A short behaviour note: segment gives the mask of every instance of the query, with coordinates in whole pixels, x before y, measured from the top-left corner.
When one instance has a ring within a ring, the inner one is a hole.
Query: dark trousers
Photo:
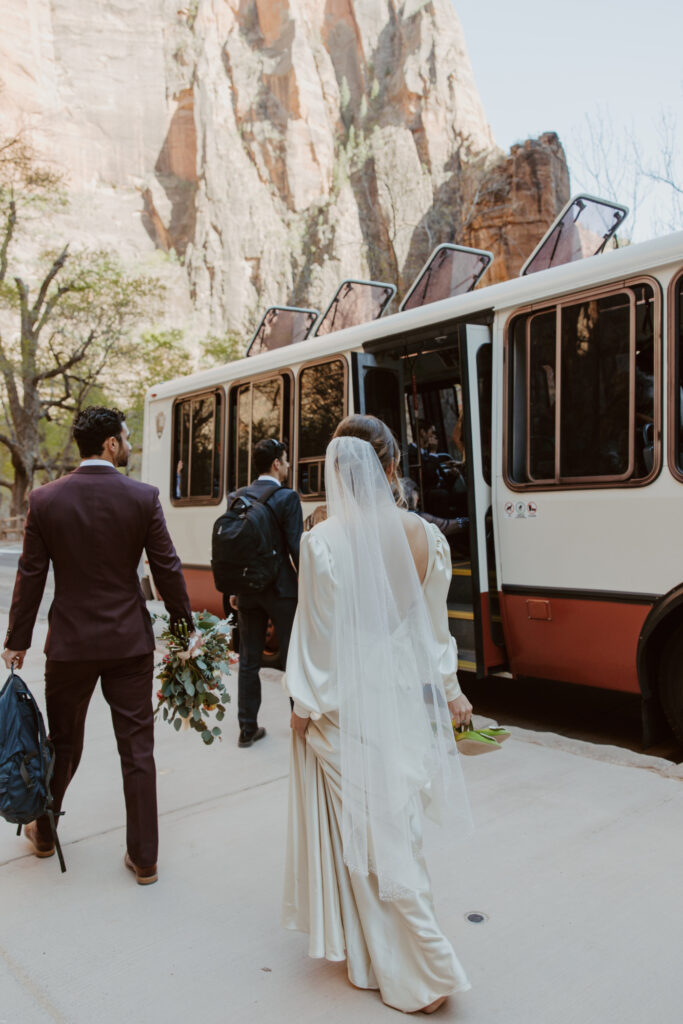
[[[290,638],[297,602],[296,597],[263,596],[258,598],[252,597],[238,599],[238,619],[240,634],[240,655],[238,677],[238,717],[240,728],[248,733],[256,730],[258,713],[261,703],[261,685],[259,673],[261,659],[265,644],[268,619],[272,620],[278,638],[283,668],[285,668]]]
[[[50,737],[55,747],[55,769],[52,782],[52,790],[55,811],[59,811],[67,788],[77,769],[82,755],[86,717],[89,704],[99,677],[104,698],[109,705],[121,763],[127,822],[127,851],[138,867],[149,867],[157,863],[158,833],[155,762],[153,756],[154,728],[152,697],[154,655],[150,654],[114,660],[64,662],[47,659],[46,665],[46,704]],[[47,816],[38,819],[38,833],[42,839],[50,841],[51,833]]]

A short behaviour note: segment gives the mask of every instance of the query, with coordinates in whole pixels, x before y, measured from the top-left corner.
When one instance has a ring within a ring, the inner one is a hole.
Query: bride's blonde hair
[[[352,414],[342,420],[338,425],[333,436],[337,437],[348,436],[357,437],[371,444],[374,449],[385,472],[393,465],[389,480],[397,505],[405,508],[407,505],[398,471],[401,455],[399,446],[390,428],[380,419],[372,415]]]

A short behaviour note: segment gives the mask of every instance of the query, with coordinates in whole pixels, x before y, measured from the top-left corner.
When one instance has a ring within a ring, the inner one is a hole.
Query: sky
[[[632,157],[624,157],[629,132],[636,137],[645,161],[657,160],[661,154],[660,125],[662,113],[677,121],[681,141],[678,145],[677,180],[683,188],[683,7],[675,0],[575,0],[569,5],[546,0],[453,0],[462,25],[478,90],[496,141],[503,148],[550,130],[557,131],[567,153],[572,181],[572,193],[596,190],[586,174],[582,153],[588,137],[587,118],[597,125],[601,118],[608,144],[601,174],[610,175],[623,192],[622,202],[632,206]],[[651,187],[649,196],[640,195],[631,237],[636,242],[671,229],[671,190]]]

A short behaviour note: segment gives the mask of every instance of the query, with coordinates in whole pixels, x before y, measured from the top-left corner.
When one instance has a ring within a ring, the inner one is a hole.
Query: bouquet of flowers
[[[221,727],[212,725],[208,718],[214,713],[217,722],[223,721],[226,709],[225,704],[230,701],[222,676],[230,674],[230,665],[239,659],[230,649],[231,620],[222,620],[207,612],[193,613],[193,628],[202,638],[201,646],[192,647],[190,638],[192,631],[184,620],[171,629],[168,614],[155,615],[153,619],[167,624],[158,637],[166,650],[156,675],[162,687],[157,691],[158,704],[154,712],[155,716],[161,711],[163,720],[172,722],[177,731],[184,725],[200,733],[205,744],[210,744],[221,735]]]

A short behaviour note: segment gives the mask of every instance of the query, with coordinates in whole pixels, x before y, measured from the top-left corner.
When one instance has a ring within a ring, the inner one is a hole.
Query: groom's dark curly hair
[[[97,406],[89,406],[77,414],[74,420],[73,435],[78,446],[81,458],[97,457],[101,455],[106,439],[111,437],[121,438],[122,426],[126,416],[121,410]]]

